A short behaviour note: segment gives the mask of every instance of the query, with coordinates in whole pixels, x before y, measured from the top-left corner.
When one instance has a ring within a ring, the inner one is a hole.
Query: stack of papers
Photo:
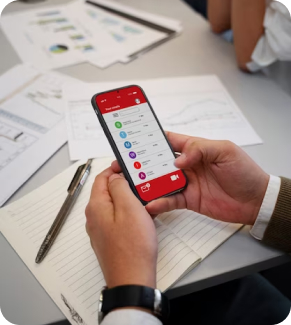
[[[112,151],[91,105],[91,99],[94,94],[117,88],[135,84],[141,86],[144,90],[164,130],[216,140],[229,140],[240,146],[259,144],[263,142],[244,116],[219,79],[215,76],[203,76],[199,77],[188,77],[146,80],[136,80],[90,84],[67,84],[63,87],[66,104],[65,111],[69,145],[70,159],[74,160],[113,155]]]
[[[97,0],[86,1],[78,0],[65,5],[31,10],[19,13],[6,14],[1,17],[1,25],[6,35],[23,61],[32,62],[36,67],[46,69],[53,69],[84,62],[89,62],[99,67],[104,68],[116,62],[127,62],[167,40],[177,35],[182,29],[178,21],[151,14],[109,1]]]

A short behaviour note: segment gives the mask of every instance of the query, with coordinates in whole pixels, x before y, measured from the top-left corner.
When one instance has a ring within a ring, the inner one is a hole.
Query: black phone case
[[[175,158],[175,153],[165,134],[163,129],[150,103],[146,95],[141,87],[137,85],[130,85],[127,86],[98,93],[93,96],[91,102],[94,110],[96,114],[102,128],[110,144],[112,149],[125,177],[129,183],[130,187],[135,195],[141,202],[144,205],[148,204],[149,202],[142,200],[137,191],[129,173],[116,145],[106,124],[104,120],[97,104],[96,103],[96,97],[102,94],[132,87],[138,87],[142,92],[155,118]],[[188,180],[184,171],[182,170],[186,180],[186,185],[182,188],[161,197],[165,197],[170,196],[183,191],[188,185]]]

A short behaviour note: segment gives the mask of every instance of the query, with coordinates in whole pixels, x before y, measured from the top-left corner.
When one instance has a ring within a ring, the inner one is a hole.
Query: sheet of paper
[[[155,24],[159,24],[167,28],[172,29],[178,32],[180,32],[183,30],[181,22],[175,19],[155,14],[147,12],[128,6],[123,3],[118,2],[109,0],[88,0],[92,3],[95,3],[101,5],[103,5],[118,11],[124,12],[138,18],[151,22]],[[84,3],[85,2],[86,4],[86,0],[77,0]]]
[[[0,210],[0,230],[4,235],[38,280],[72,324],[97,324],[97,312],[99,295],[100,291],[105,284],[101,270],[90,244],[88,236],[85,230],[85,219],[84,211],[89,199],[92,185],[96,175],[110,165],[112,158],[94,160],[92,166],[91,173],[78,199],[52,248],[45,259],[40,265],[36,265],[34,261],[39,248],[46,234],[67,194],[66,190],[80,162],[76,164],[41,187],[18,201]],[[159,246],[157,271],[158,287],[164,291],[200,261],[200,257],[189,248],[185,243],[158,220],[156,222]]]
[[[0,182],[1,186],[0,191],[0,207],[4,204],[13,193],[67,141],[67,137],[65,127],[62,94],[62,86],[65,82],[75,80],[53,72],[42,72],[27,65],[20,65],[15,67],[0,77]]]
[[[243,226],[239,224],[231,224],[211,219],[199,214],[195,214],[188,210],[176,210],[176,211],[165,213],[158,217],[161,223],[168,228],[174,233],[203,259],[204,259],[231,236]]]
[[[95,157],[104,157],[111,153],[110,147],[91,105],[91,98],[96,93],[132,84],[140,85],[144,90],[164,129],[169,131],[217,140],[229,140],[240,146],[260,144],[262,141],[245,117],[220,81],[216,76],[202,76],[200,77],[188,77],[146,80],[135,80],[104,83],[75,85],[71,83],[64,86],[64,94],[66,102],[66,117],[70,154],[71,160]]]
[[[100,58],[101,64],[106,57],[110,54],[115,51],[115,43],[107,34],[103,29],[96,29],[88,20],[84,6],[80,8],[73,2],[64,6],[47,7],[40,9],[28,10],[24,12],[8,14],[1,17],[1,25],[6,35],[23,61],[33,63],[36,67],[44,69],[53,69],[84,62],[92,59],[97,65]]]
[[[65,102],[65,112],[67,131],[69,142],[68,141],[70,158],[72,161],[89,157],[99,157],[114,156],[113,152],[94,112],[91,103],[91,98],[94,94],[91,85],[87,88],[81,88],[76,92],[76,85],[71,83],[63,86],[63,91]]]
[[[126,63],[135,58],[134,54],[145,48],[162,40],[168,38],[168,33],[153,29],[142,24],[107,11],[93,5],[94,3],[98,5],[104,6],[119,12],[125,13],[139,19],[144,20],[171,30],[177,34],[182,31],[182,26],[180,22],[176,20],[135,9],[129,6],[111,1],[98,0],[88,1],[91,3],[81,0],[78,3],[80,7],[85,6],[88,18],[94,25],[96,29],[102,29],[108,33],[109,37],[113,39],[117,48],[111,55],[108,55],[105,67],[115,62],[116,58],[121,62]],[[94,59],[89,62],[96,64]],[[102,62],[97,61],[99,67]]]
[[[107,56],[109,57],[113,63],[117,55],[119,59],[126,58],[142,49],[146,48],[150,45],[168,37],[168,34],[143,25],[126,18],[108,12],[93,5],[79,2],[80,8],[85,6],[88,21],[92,22],[95,30],[103,29],[115,43],[115,50]],[[128,12],[126,7],[123,6],[119,9],[123,12]],[[99,3],[103,5],[108,6],[109,3],[94,1],[95,3]],[[90,62],[94,64],[96,60],[93,58]],[[116,6],[114,6],[115,10]]]

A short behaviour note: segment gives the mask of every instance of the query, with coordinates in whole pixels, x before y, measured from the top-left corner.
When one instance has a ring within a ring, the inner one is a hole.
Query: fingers
[[[111,167],[115,174],[116,173],[121,173],[122,171],[121,167],[119,165],[118,161],[116,160],[112,162]]]
[[[186,142],[183,147],[181,155],[175,160],[175,164],[177,168],[185,169],[196,166],[201,163],[216,164],[224,163],[228,161],[236,155],[237,151],[237,146],[229,141],[221,141],[209,140],[200,138],[190,137]]]
[[[151,215],[155,215],[171,211],[177,209],[185,209],[187,206],[185,198],[183,194],[180,193],[169,197],[163,198],[153,201],[148,204],[147,203],[146,209]]]
[[[92,230],[99,225],[97,221],[101,214],[106,214],[108,218],[110,218],[111,212],[109,211],[113,211],[112,200],[109,193],[108,188],[108,180],[110,176],[114,174],[114,173],[110,167],[105,170],[96,177],[94,183],[92,187],[90,199],[85,211],[86,219],[87,217],[86,230],[89,235],[90,229]]]
[[[142,206],[141,204],[135,196],[132,191],[126,179],[122,176],[118,174],[114,174],[110,176],[109,181],[109,185],[108,185],[111,198],[112,198],[115,209],[120,209],[124,208],[129,210],[138,206],[138,207]]]
[[[171,132],[166,132],[166,135],[173,148],[174,151],[177,152],[182,152],[182,150],[187,141],[192,137],[188,136]]]
[[[106,204],[111,202],[111,199],[108,190],[108,180],[110,176],[114,174],[112,168],[108,168],[105,170],[96,177],[92,187],[91,193],[90,202],[94,202],[94,205],[98,205],[99,207],[100,208]]]

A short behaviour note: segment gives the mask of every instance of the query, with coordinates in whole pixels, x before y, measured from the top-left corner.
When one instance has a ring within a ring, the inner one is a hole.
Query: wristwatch
[[[129,307],[137,307],[147,309],[150,311],[163,322],[166,322],[169,316],[169,304],[168,300],[166,296],[162,294],[160,290],[144,286],[134,285],[125,285],[108,289],[107,287],[104,287],[101,292],[99,300],[98,317],[99,325],[106,315],[111,311],[115,309]]]

